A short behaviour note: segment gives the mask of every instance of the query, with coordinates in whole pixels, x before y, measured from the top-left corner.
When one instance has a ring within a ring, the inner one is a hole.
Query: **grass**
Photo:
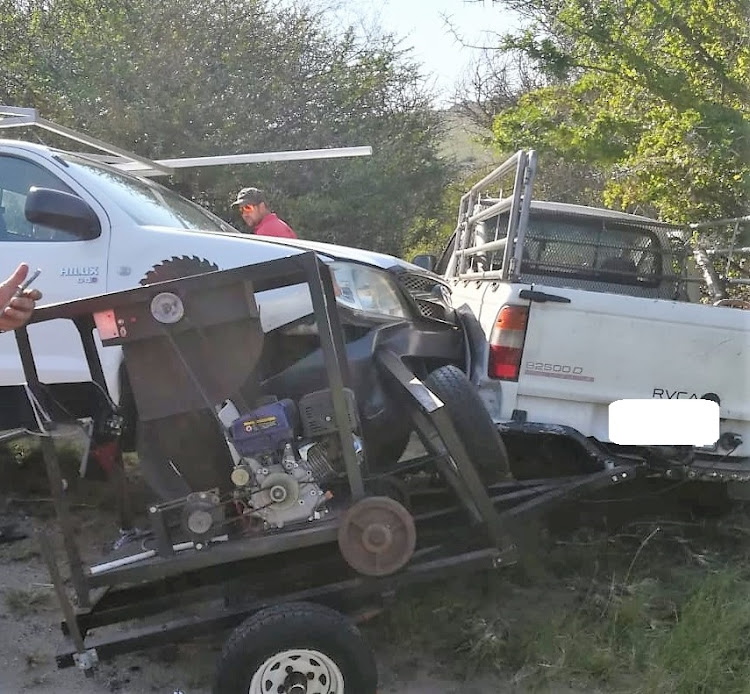
[[[707,576],[696,586],[682,607],[679,620],[656,646],[653,659],[648,665],[645,692],[673,692],[677,694],[716,692],[731,694],[750,691],[750,602],[747,598],[750,575],[748,567],[727,567],[711,575]]]
[[[43,664],[46,659],[43,653],[36,651],[32,651],[27,653],[26,653],[24,658],[27,669],[33,669]]]
[[[488,133],[477,126],[466,116],[454,109],[450,109],[441,113],[442,122],[445,129],[445,133],[440,146],[441,155],[455,160],[464,174],[471,174],[484,167],[495,166],[502,162],[497,161],[497,156],[492,147],[484,144],[481,140],[487,137]]]
[[[609,529],[584,528],[562,536],[551,535],[543,548],[544,577],[531,579],[517,570],[506,569],[485,579],[475,576],[417,591],[397,603],[373,629],[372,640],[381,643],[398,642],[398,650],[437,659],[445,673],[469,680],[478,674],[495,673],[502,682],[514,684],[520,691],[597,691],[657,694],[750,693],[750,563],[745,546],[750,525],[742,513],[717,519],[671,514],[659,519],[637,520]]]
[[[4,546],[0,547],[0,563],[5,562],[25,563],[40,556],[40,552],[32,538],[28,538],[14,542]]]
[[[613,582],[609,586],[602,584],[572,609],[551,612],[547,619],[534,620],[516,634],[506,664],[513,669],[513,677],[517,682],[524,681],[530,688],[563,680],[614,686],[629,675],[642,673],[647,665],[654,641],[658,640],[660,631],[666,628],[672,610],[666,610],[666,621],[657,582],[645,581],[627,586]]]
[[[48,498],[50,494],[43,454],[38,441],[30,437],[5,445],[0,445],[0,483],[5,493],[14,498],[22,499],[39,497]],[[81,448],[73,441],[69,440],[56,441],[56,452],[62,476],[70,484],[74,484],[78,478],[77,470],[80,463]]]
[[[38,440],[29,437],[6,445],[0,445],[0,487],[11,508],[17,508],[30,515],[46,518],[55,514],[44,459]],[[102,472],[97,472],[97,465],[93,460],[89,461],[90,471],[89,478],[82,482],[79,473],[82,449],[74,440],[63,439],[56,441],[55,448],[59,467],[70,494],[69,498],[74,509],[79,508],[110,512],[116,507],[116,500],[111,486]],[[146,506],[145,498],[150,498],[150,493],[143,480],[134,454],[124,454],[123,459],[130,486],[130,491],[137,509]]]
[[[20,589],[10,588],[5,590],[4,598],[6,606],[11,614],[18,616],[26,616],[35,613],[48,606],[51,602],[51,593],[30,589]]]

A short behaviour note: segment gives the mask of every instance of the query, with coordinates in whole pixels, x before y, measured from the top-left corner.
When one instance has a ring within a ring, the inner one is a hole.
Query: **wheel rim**
[[[329,657],[319,651],[306,649],[290,649],[278,653],[270,657],[258,668],[251,681],[248,694],[344,694],[344,680],[340,669]]]

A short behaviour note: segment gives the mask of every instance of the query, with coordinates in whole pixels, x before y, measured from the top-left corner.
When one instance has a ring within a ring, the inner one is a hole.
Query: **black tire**
[[[345,616],[331,609],[311,603],[298,602],[278,605],[258,612],[237,627],[226,643],[218,660],[213,694],[257,694],[250,688],[254,676],[260,676],[262,669],[268,668],[269,679],[257,692],[278,691],[278,683],[271,687],[270,679],[279,676],[280,668],[270,669],[269,665],[277,657],[281,663],[285,654],[294,651],[311,651],[321,655],[333,663],[343,677],[346,694],[375,694],[377,687],[377,669],[372,652],[358,628]],[[340,694],[345,690],[332,689],[329,682],[313,691]],[[297,661],[305,664],[304,658]],[[300,665],[300,670],[307,669]]]
[[[464,373],[455,366],[448,365],[439,368],[429,374],[423,383],[443,402],[456,430],[479,474],[487,485],[503,480],[512,479],[507,450],[489,414],[475,388]]]
[[[395,464],[400,461],[410,441],[411,435],[411,431],[407,431],[406,435],[399,435],[390,440],[383,440],[382,435],[379,439],[374,436],[365,437],[366,450],[368,451],[368,463],[372,465],[374,470],[378,470]]]

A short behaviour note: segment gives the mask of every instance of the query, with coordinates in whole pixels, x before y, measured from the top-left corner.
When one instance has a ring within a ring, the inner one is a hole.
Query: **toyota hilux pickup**
[[[435,274],[391,256],[348,247],[297,240],[268,239],[240,233],[218,217],[136,171],[143,159],[107,164],[101,156],[69,152],[22,140],[0,140],[0,277],[6,277],[23,261],[42,271],[35,285],[44,292],[44,303],[58,303],[202,273],[258,263],[312,251],[332,274],[362,428],[369,455],[383,462],[396,461],[409,441],[409,424],[390,399],[374,364],[373,351],[384,344],[422,378],[436,373],[437,388],[462,388],[463,398],[475,398],[472,425],[485,418],[484,452],[489,442],[502,457],[502,443],[479,399],[461,370],[465,363],[465,335],[451,308],[447,283]],[[257,298],[265,338],[260,370],[266,392],[283,398],[328,387],[308,289],[300,285],[261,292]],[[66,321],[52,321],[28,327],[42,382],[49,385],[49,400],[76,419],[94,418],[100,394],[93,385],[74,325]],[[33,427],[36,414],[30,406],[14,334],[0,334],[0,442]],[[120,350],[100,350],[107,384],[123,415],[126,450],[135,447],[138,417]],[[157,482],[161,496],[173,496],[173,491]]]
[[[636,456],[663,476],[726,481],[750,480],[750,314],[748,301],[706,295],[702,279],[717,279],[704,249],[691,247],[691,230],[629,213],[532,199],[537,153],[520,151],[469,190],[461,199],[457,228],[440,259],[424,255],[413,260],[440,273],[450,285],[454,305],[469,327],[472,349],[471,377],[516,462],[513,472],[520,475],[546,458],[552,467],[575,467],[581,459],[602,466],[612,454]],[[609,434],[609,407],[618,400],[710,400],[719,404],[720,436],[709,445],[615,446]],[[496,192],[502,183],[510,193]],[[533,451],[524,464],[524,452]]]

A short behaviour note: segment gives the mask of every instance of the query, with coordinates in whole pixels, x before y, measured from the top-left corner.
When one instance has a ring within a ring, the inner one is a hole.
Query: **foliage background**
[[[150,158],[210,155],[362,145],[372,145],[372,158],[210,168],[177,174],[171,182],[180,191],[236,225],[243,224],[228,208],[238,189],[251,184],[267,189],[277,210],[304,238],[341,243],[400,254],[406,231],[433,218],[452,168],[448,160],[439,156],[440,124],[418,69],[390,35],[371,36],[363,42],[351,30],[335,36],[324,22],[322,12],[305,5],[276,5],[270,0],[159,0],[0,0],[0,104],[36,107],[43,117],[86,132]]]
[[[611,206],[679,222],[743,215],[750,211],[750,1],[741,0],[490,0],[521,15],[524,26],[513,35],[499,36],[457,88],[453,110],[436,111],[420,70],[392,35],[333,31],[311,0],[240,0],[228,4],[225,0],[0,0],[0,103],[36,107],[42,115],[153,158],[345,146],[370,144],[375,154],[369,158],[211,168],[180,173],[169,184],[237,226],[243,223],[228,207],[238,188],[253,184],[267,189],[278,212],[305,238],[360,246],[408,257],[415,252],[439,252],[454,227],[459,195],[494,162],[520,148],[535,148],[541,156],[535,196],[570,202]]]
[[[492,119],[493,141],[501,150],[534,147],[547,159],[564,159],[568,164],[595,167],[603,178],[602,199],[607,205],[654,214],[674,223],[747,214],[750,207],[750,2],[741,0],[497,0],[499,5],[517,10],[526,21],[522,31],[498,38],[498,52],[508,60],[512,55],[535,76],[533,83]]]

